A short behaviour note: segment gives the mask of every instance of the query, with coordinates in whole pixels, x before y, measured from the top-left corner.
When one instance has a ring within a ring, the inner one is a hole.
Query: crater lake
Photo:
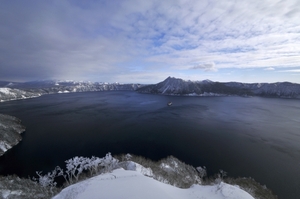
[[[75,156],[93,156],[103,157],[108,151],[114,155],[122,153],[130,153],[156,160],[172,155],[193,166],[206,166],[209,175],[215,174],[221,169],[227,172],[229,177],[251,177],[272,190],[281,199],[298,199],[300,195],[300,100],[256,97],[194,97],[142,94],[130,91],[110,91],[106,92],[93,92],[45,95],[37,98],[0,103],[0,113],[18,117],[26,127],[26,132],[22,133],[23,140],[16,146],[0,158],[0,175],[16,174],[22,177],[35,176],[35,171],[42,171],[47,172],[54,169],[57,165],[64,167],[64,161]],[[168,106],[167,102],[172,102],[172,106]]]

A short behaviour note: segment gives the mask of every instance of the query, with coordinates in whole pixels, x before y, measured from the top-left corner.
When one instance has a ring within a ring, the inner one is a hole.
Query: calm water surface
[[[220,169],[227,171],[229,176],[252,177],[262,184],[266,184],[270,188],[282,199],[300,199],[300,101],[288,99],[225,97],[183,97],[140,94],[133,92],[116,91],[112,92],[95,92],[49,95],[32,99],[0,103],[0,113],[12,115],[21,119],[27,128],[21,143],[0,158],[0,174],[17,174],[24,177],[33,176],[36,171],[50,171],[57,165],[63,166],[65,160],[75,156],[104,156],[108,151],[114,154],[125,153],[131,153],[144,156],[156,160],[170,155],[174,155],[185,162],[194,166],[207,166],[209,174],[214,174]],[[167,101],[172,101],[173,105],[168,108]]]

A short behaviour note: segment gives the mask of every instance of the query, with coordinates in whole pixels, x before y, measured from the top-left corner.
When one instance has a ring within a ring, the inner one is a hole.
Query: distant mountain
[[[142,93],[162,94],[169,95],[203,96],[225,96],[229,95],[248,96],[280,97],[283,98],[300,98],[300,84],[291,83],[289,82],[267,83],[250,83],[228,82],[224,83],[207,80],[199,81],[187,81],[177,78],[169,77],[162,82],[155,84],[148,85],[134,84],[107,83],[101,82],[92,82],[74,81],[68,80],[64,81],[56,80],[49,80],[26,82],[25,83],[9,82],[0,81],[0,102],[4,101],[37,97],[46,94],[77,92],[100,91],[126,90],[131,91],[136,91]]]
[[[11,116],[0,114],[0,156],[2,156],[7,150],[11,148],[15,145],[19,143],[21,140],[22,139],[20,134],[25,131],[25,127],[21,125],[21,121],[19,119],[12,116]]]
[[[70,81],[62,81],[46,80],[41,81],[35,81],[22,83],[10,82],[0,82],[0,97],[0,101],[6,101],[20,99],[24,99],[33,97],[37,97],[46,94],[65,93],[74,92],[102,91],[123,90],[129,90],[133,91],[142,86],[139,84],[126,84],[114,83],[92,82]]]
[[[287,82],[271,83],[255,83],[251,84],[234,82],[225,83],[215,82],[209,80],[199,81],[187,81],[177,78],[169,77],[161,82],[157,84],[150,85],[142,87],[137,89],[138,92],[145,93],[175,95],[210,96],[238,95],[241,96],[260,96],[273,97],[296,98],[300,98],[300,84],[296,84]]]
[[[241,95],[247,95],[251,93],[246,89],[239,89],[232,87],[225,85],[227,84],[217,82],[213,82],[209,80],[199,81],[187,81],[177,78],[171,77],[166,78],[164,81],[157,84],[145,86],[138,89],[137,90],[138,92],[145,93],[166,94],[171,95],[182,95],[205,96],[215,96],[232,95],[236,94]]]

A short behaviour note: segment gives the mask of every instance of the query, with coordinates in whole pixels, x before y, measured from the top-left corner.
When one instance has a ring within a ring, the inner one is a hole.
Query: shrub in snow
[[[229,184],[238,185],[239,187],[240,188],[244,190],[254,197],[256,199],[278,199],[278,197],[277,196],[273,194],[271,190],[267,189],[265,185],[262,185],[251,178],[233,178],[227,177],[224,181]]]
[[[45,199],[50,198],[54,195],[58,193],[60,190],[59,188],[53,187],[52,186],[49,190],[49,187],[41,187],[37,181],[33,181],[30,179],[23,179],[16,176],[0,176],[0,198],[13,199]]]
[[[72,183],[73,183],[74,178],[77,182],[81,173],[85,170],[86,166],[85,166],[89,160],[88,158],[82,157],[77,157],[77,156],[75,157],[65,161],[66,163],[66,169],[65,173],[66,173],[64,176],[66,180],[69,184]]]
[[[176,158],[172,156],[170,156],[157,162],[155,162],[139,156],[132,156],[132,161],[136,162],[142,165],[147,168],[150,168],[152,172],[151,176],[155,179],[161,182],[175,186],[181,188],[187,188],[194,184],[198,184],[201,183],[201,179],[198,174],[198,173],[194,167],[186,164],[182,162]]]
[[[129,153],[125,155],[125,159],[126,161],[130,161],[132,157],[132,155],[130,155]]]
[[[198,171],[200,179],[201,178],[202,179],[207,176],[207,174],[206,167],[204,166],[202,167],[200,166],[195,169]]]
[[[160,178],[165,178],[169,183],[169,184],[182,188],[187,188],[194,184],[202,183],[201,182],[201,180],[196,170],[193,166],[185,164],[185,163],[172,156],[167,157],[167,158],[160,161],[160,166],[163,170],[159,172]]]
[[[118,160],[112,157],[111,154],[112,153],[108,153],[102,160],[101,164],[100,165],[104,167],[104,172],[110,172],[114,169],[117,168],[118,164]]]
[[[51,194],[53,189],[58,184],[54,181],[55,177],[62,175],[62,170],[58,167],[56,167],[52,172],[48,172],[46,175],[42,175],[42,172],[40,171],[35,173],[38,175],[38,178],[34,178],[33,176],[33,180],[38,182],[40,186],[45,187],[43,188],[50,187]]]
[[[228,176],[227,175],[227,171],[226,173],[225,171],[220,169],[218,174],[215,176],[217,176],[214,180],[215,183],[218,184],[219,184],[224,181],[224,177]]]
[[[227,172],[226,172],[223,170],[218,171],[220,172],[219,175],[220,178],[222,179],[227,176]]]
[[[103,159],[98,157],[92,156],[92,158],[88,159],[87,160],[86,164],[84,165],[84,169],[87,170],[89,170],[91,175],[95,175],[99,173],[101,168],[101,164],[103,160]]]

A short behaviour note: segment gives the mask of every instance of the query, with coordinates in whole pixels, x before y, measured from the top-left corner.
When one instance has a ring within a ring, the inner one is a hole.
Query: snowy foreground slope
[[[121,169],[117,169],[112,172],[100,175],[86,180],[70,186],[64,189],[52,199],[119,199],[121,198],[128,199],[170,199],[241,199],[254,199],[251,195],[237,187],[222,182],[219,184],[207,186],[195,185],[188,189],[182,189],[157,181],[150,177],[144,176],[140,171],[142,170],[136,169],[139,171],[132,171]]]

